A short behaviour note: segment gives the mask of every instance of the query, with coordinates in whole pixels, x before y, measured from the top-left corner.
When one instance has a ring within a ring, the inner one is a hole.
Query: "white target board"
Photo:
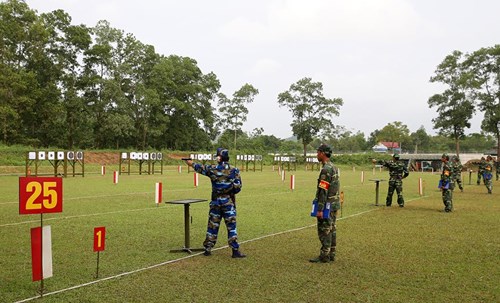
[[[82,159],[83,161],[83,152],[81,151],[77,151],[76,154],[76,159],[81,161]]]
[[[65,156],[64,158],[65,154],[64,151],[58,151],[57,154],[57,160],[64,160]]]
[[[45,151],[39,151],[38,154],[38,160],[44,160],[46,159],[46,155]]]

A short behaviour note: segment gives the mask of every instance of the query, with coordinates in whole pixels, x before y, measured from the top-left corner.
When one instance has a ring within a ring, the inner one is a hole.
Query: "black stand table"
[[[202,251],[205,249],[203,248],[190,248],[190,213],[189,208],[191,203],[203,202],[208,201],[205,199],[185,199],[181,200],[178,200],[168,201],[164,203],[171,204],[180,204],[184,205],[184,217],[185,239],[185,243],[183,248],[181,249],[175,250],[171,250],[171,252],[187,252],[190,254],[194,251]]]
[[[374,181],[376,186],[376,197],[375,206],[379,206],[378,201],[379,203],[379,183],[382,181],[386,181],[383,179],[370,179],[370,181]]]

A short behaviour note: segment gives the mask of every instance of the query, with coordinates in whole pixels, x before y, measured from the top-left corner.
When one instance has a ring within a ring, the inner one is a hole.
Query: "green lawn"
[[[319,248],[314,219],[309,216],[318,172],[288,172],[285,182],[267,166],[263,172],[242,172],[244,188],[237,198],[238,230],[242,251],[249,256],[245,259],[231,259],[226,243],[226,231],[222,227],[216,249],[211,257],[169,252],[184,245],[183,209],[181,205],[162,204],[157,207],[154,202],[155,182],[163,182],[163,201],[187,198],[209,198],[210,185],[207,178],[200,176],[200,186],[194,189],[192,173],[178,174],[175,167],[167,167],[162,175],[121,175],[117,185],[112,183],[112,175],[101,176],[97,173],[63,179],[64,193],[63,213],[43,215],[45,225],[51,225],[54,276],[44,281],[44,302],[206,302],[213,301],[260,302],[500,302],[500,182],[495,181],[492,195],[488,195],[484,186],[469,185],[467,179],[464,193],[456,192],[454,196],[455,212],[444,214],[440,193],[437,189],[438,174],[412,172],[404,182],[405,208],[393,207],[375,206],[375,187],[372,178],[388,178],[388,172],[365,172],[365,183],[361,182],[360,171],[342,167],[341,185],[346,201],[337,225],[338,245],[337,261],[330,264],[310,264],[307,259],[317,256]],[[40,225],[40,215],[19,215],[18,190],[18,176],[2,176],[0,184],[0,302],[13,302],[36,297],[41,283],[31,281],[30,228]],[[198,248],[203,243],[209,205],[205,202],[191,205],[191,245]],[[97,254],[93,252],[93,228],[106,226],[106,250],[100,253],[99,277],[95,278]],[[387,182],[382,182],[380,190],[380,204],[385,205]],[[289,187],[289,173],[296,174],[296,189],[292,192]],[[420,196],[418,190],[419,176],[425,183],[424,196]]]

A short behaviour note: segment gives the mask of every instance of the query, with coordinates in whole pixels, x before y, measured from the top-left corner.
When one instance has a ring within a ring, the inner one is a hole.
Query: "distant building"
[[[378,144],[372,147],[372,149],[374,152],[381,153],[385,153],[389,151],[394,152],[400,153],[402,151],[398,142],[379,142]]]
[[[373,152],[380,153],[385,153],[389,150],[388,149],[384,144],[380,143],[378,143],[378,144],[372,147]]]

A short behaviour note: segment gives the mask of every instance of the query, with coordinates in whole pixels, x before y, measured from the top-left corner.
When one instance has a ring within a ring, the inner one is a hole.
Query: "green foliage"
[[[303,153],[305,157],[307,145],[312,142],[319,133],[328,132],[334,125],[331,120],[333,116],[338,116],[340,107],[343,105],[343,100],[340,98],[329,99],[323,96],[323,85],[319,82],[312,82],[312,78],[303,78],[290,86],[289,90],[278,95],[278,102],[280,106],[287,107],[292,114],[293,118],[291,125],[293,133],[298,139],[302,141],[303,147]]]

